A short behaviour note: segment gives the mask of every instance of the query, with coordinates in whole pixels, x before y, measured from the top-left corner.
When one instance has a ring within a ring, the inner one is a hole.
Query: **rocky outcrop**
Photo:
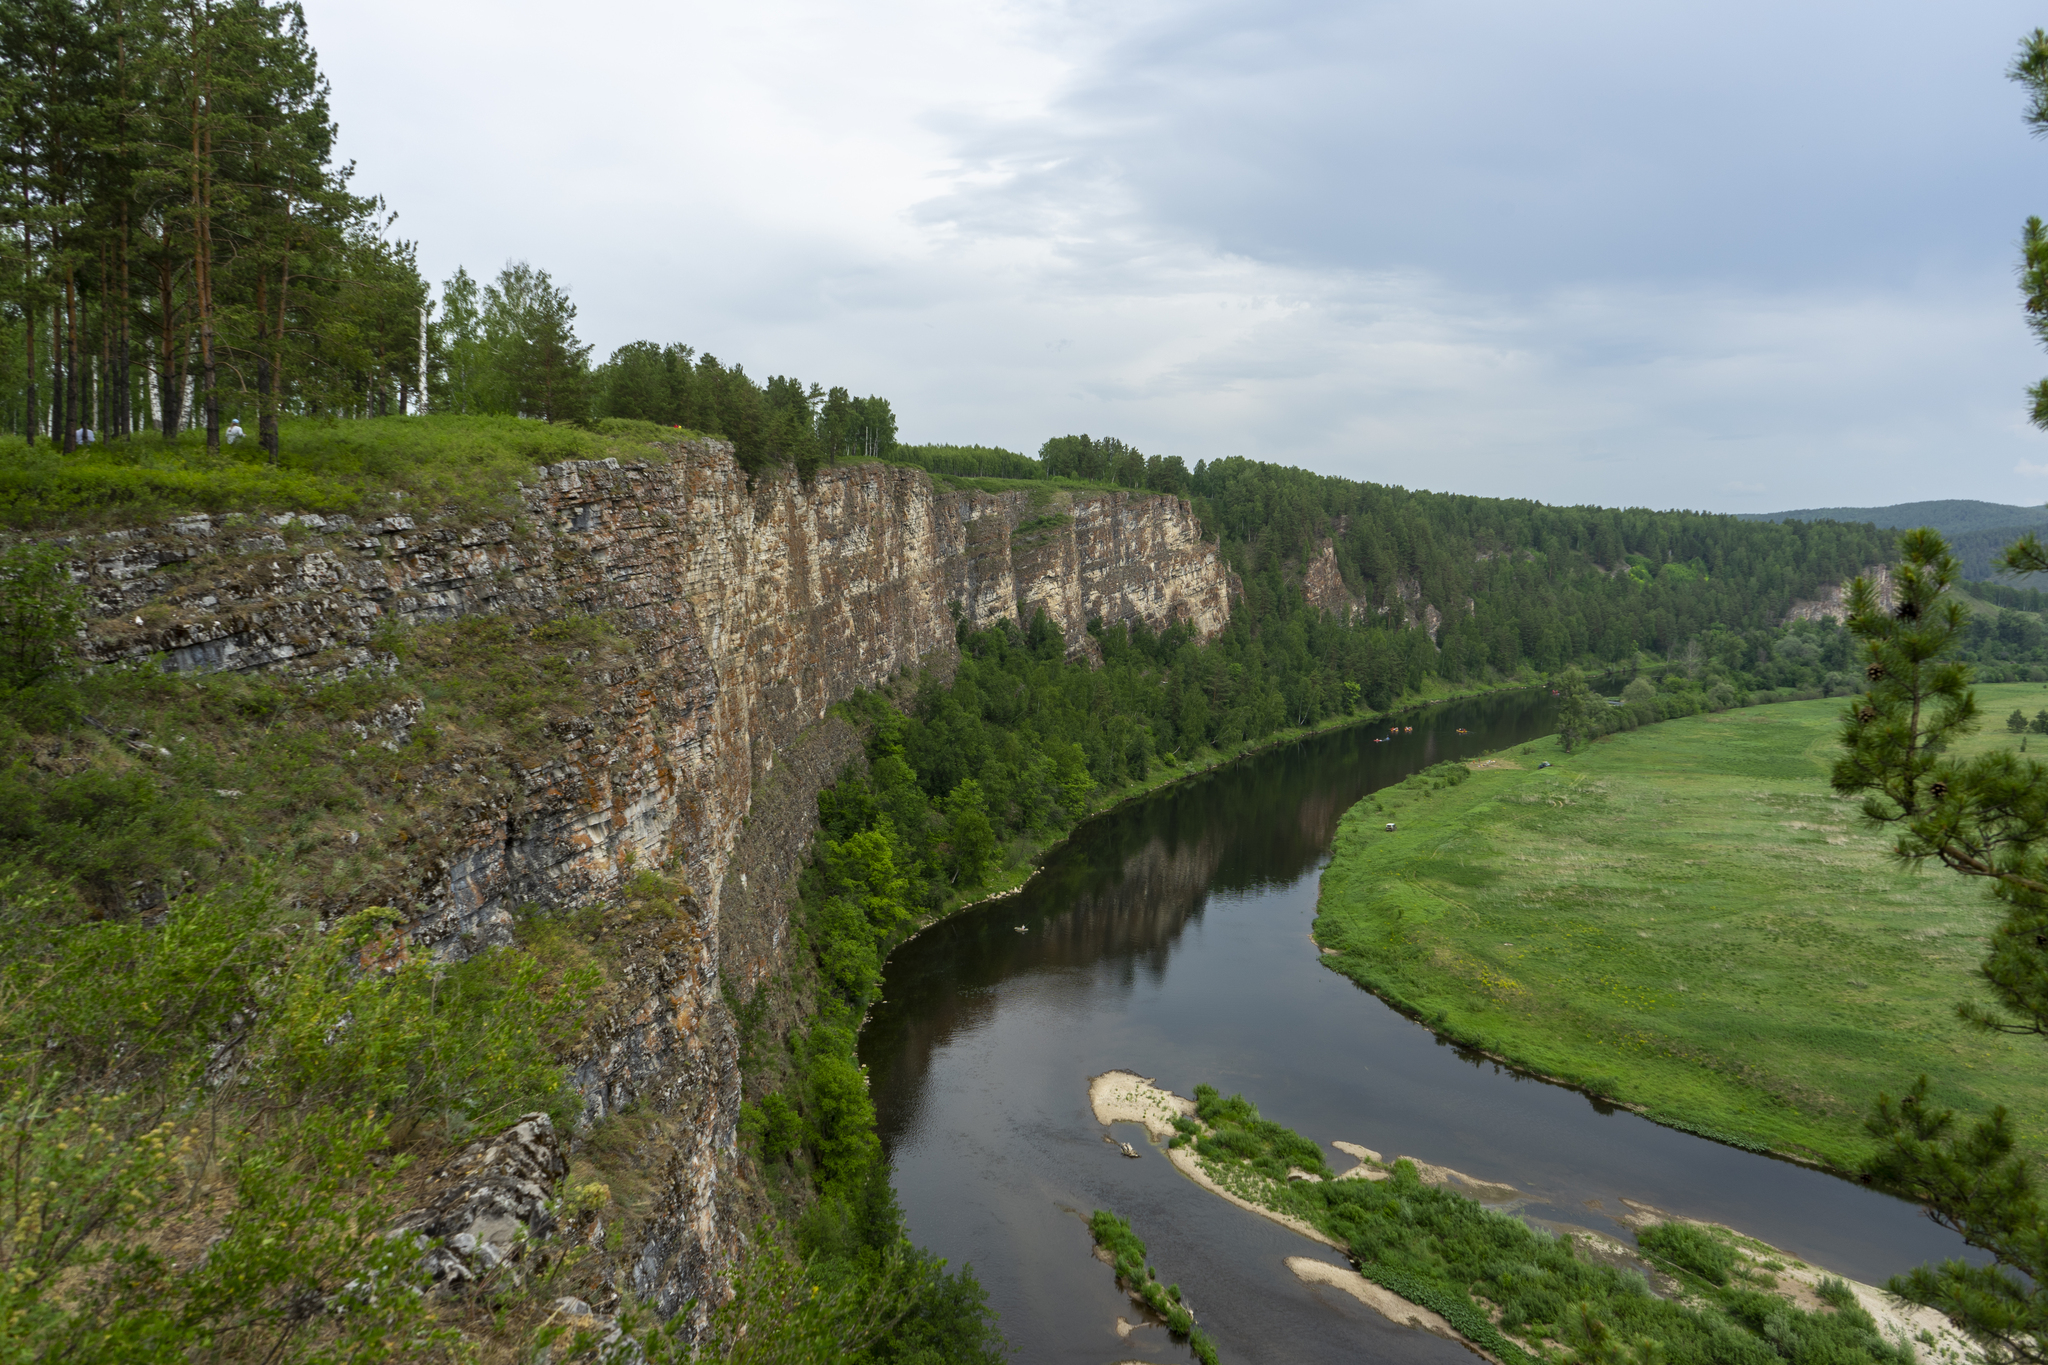
[[[554,1227],[555,1186],[568,1169],[549,1115],[533,1112],[497,1136],[470,1144],[452,1162],[432,1175],[428,1203],[402,1218],[391,1235],[417,1237],[423,1248],[422,1268],[436,1285],[456,1288],[499,1266],[523,1259],[530,1246]]]
[[[1304,564],[1302,577],[1305,600],[1313,607],[1340,616],[1355,606],[1355,599],[1344,581],[1336,559],[1333,540],[1326,538],[1320,544],[1319,552]]]
[[[815,792],[860,752],[858,737],[826,713],[832,702],[954,652],[955,628],[1045,612],[1079,650],[1091,620],[1191,624],[1206,639],[1226,624],[1232,579],[1184,501],[1133,492],[949,491],[920,471],[876,465],[826,467],[811,484],[784,477],[750,483],[721,442],[652,449],[645,463],[585,462],[537,468],[500,521],[450,521],[392,512],[382,517],[178,518],[167,525],[76,538],[77,576],[99,602],[88,649],[99,662],[162,659],[172,670],[265,670],[314,680],[385,665],[376,637],[388,626],[507,611],[542,618],[599,613],[635,641],[634,662],[608,674],[592,714],[559,728],[552,752],[457,801],[463,762],[451,756],[406,777],[415,791],[443,797],[434,855],[399,908],[412,948],[455,957],[508,939],[514,905],[606,903],[638,867],[663,867],[693,888],[685,912],[670,921],[610,924],[627,949],[620,995],[573,1070],[589,1118],[641,1103],[677,1120],[660,1162],[661,1204],[634,1262],[631,1287],[669,1311],[706,1295],[737,1234],[719,1216],[720,1165],[731,1152],[740,1098],[735,1035],[721,996],[721,976],[743,992],[780,970],[795,880],[815,829]],[[422,712],[409,702],[356,725],[356,741],[401,746]]]
[[[1800,621],[1824,621],[1845,622],[1848,615],[1847,603],[1849,584],[1845,582],[1824,587],[1816,598],[1794,600],[1786,610],[1785,623]],[[1881,563],[1868,566],[1861,575],[1871,581],[1876,590],[1880,607],[1889,612],[1894,604],[1894,588],[1890,565]]]
[[[1325,537],[1321,542],[1317,553],[1302,565],[1302,583],[1305,600],[1313,607],[1341,617],[1348,611],[1357,611],[1363,604],[1345,582],[1336,558],[1334,540]],[[1394,580],[1390,596],[1399,603],[1405,621],[1420,624],[1434,640],[1438,636],[1443,618],[1439,609],[1424,600],[1419,579],[1401,575]],[[1377,609],[1383,616],[1394,609],[1389,603]]]

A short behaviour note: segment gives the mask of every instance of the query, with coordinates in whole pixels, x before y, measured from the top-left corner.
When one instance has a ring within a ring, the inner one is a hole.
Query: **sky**
[[[2048,214],[2048,143],[2029,136],[2007,63],[2042,14],[2016,3],[1621,3],[950,0],[532,3],[528,0],[308,0],[306,8],[358,189],[384,195],[431,280],[528,259],[569,288],[597,358],[634,339],[687,343],[745,368],[889,397],[904,441],[992,444],[1033,454],[1048,436],[1082,431],[1188,461],[1244,456],[1402,486],[1570,503],[1755,511],[1966,497],[2025,504],[2048,501],[2048,434],[2028,425],[2026,388],[2048,371],[2019,311],[2015,244],[2028,213]]]

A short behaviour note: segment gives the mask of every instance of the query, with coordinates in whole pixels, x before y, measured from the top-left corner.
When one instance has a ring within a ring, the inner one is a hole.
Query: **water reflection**
[[[1325,1250],[1198,1190],[1160,1161],[1116,1158],[1086,1108],[1086,1077],[1117,1066],[1187,1093],[1204,1080],[1251,1095],[1268,1115],[1324,1142],[1340,1138],[1441,1163],[1530,1191],[1539,1217],[1609,1229],[1623,1197],[1729,1223],[1865,1280],[1960,1246],[1906,1206],[1823,1175],[1672,1132],[1448,1047],[1323,966],[1308,939],[1319,869],[1342,813],[1364,794],[1443,758],[1465,758],[1548,732],[1554,699],[1525,693],[1433,710],[1396,738],[1360,728],[1292,746],[1170,789],[1086,825],[1023,894],[935,927],[894,954],[861,1048],[912,1236],[950,1259],[975,1263],[1022,1360],[1185,1359],[1157,1333],[1120,1340],[1111,1328],[1132,1310],[1088,1251],[1085,1213],[1106,1206],[1132,1218],[1162,1275],[1181,1284],[1227,1357],[1242,1360],[1468,1360],[1460,1348],[1384,1323],[1336,1293],[1299,1284],[1281,1259]]]

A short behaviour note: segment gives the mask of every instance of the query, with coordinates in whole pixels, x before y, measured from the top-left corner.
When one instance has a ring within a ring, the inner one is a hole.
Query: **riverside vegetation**
[[[1162,1320],[1176,1339],[1184,1339],[1201,1365],[1217,1365],[1218,1356],[1212,1341],[1197,1325],[1190,1310],[1183,1304],[1178,1284],[1161,1285],[1147,1258],[1146,1246],[1125,1220],[1108,1210],[1096,1210],[1090,1215],[1089,1226],[1096,1243],[1109,1258],[1120,1283]]]
[[[1583,1362],[1663,1362],[1667,1365],[1910,1365],[1917,1357],[1910,1343],[1889,1341],[1841,1281],[1822,1281],[1823,1311],[1804,1311],[1773,1292],[1773,1265],[1741,1254],[1742,1242],[1720,1228],[1669,1223],[1643,1229],[1638,1238],[1644,1258],[1669,1280],[1661,1294],[1652,1291],[1641,1270],[1586,1256],[1573,1235],[1553,1236],[1444,1188],[1423,1184],[1412,1161],[1398,1160],[1381,1179],[1336,1179],[1316,1143],[1261,1116],[1250,1101],[1197,1086],[1194,1117],[1177,1116],[1171,1146],[1192,1147],[1208,1177],[1235,1196],[1313,1227],[1342,1249],[1365,1277],[1440,1315],[1467,1340],[1509,1365],[1560,1359]]]

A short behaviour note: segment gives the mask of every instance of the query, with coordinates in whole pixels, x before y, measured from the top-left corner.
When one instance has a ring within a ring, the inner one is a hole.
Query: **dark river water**
[[[1179,1175],[1132,1124],[1118,1128],[1146,1157],[1128,1161],[1106,1144],[1088,1106],[1087,1079],[1108,1069],[1132,1070],[1186,1096],[1202,1081],[1246,1094],[1267,1116],[1325,1144],[1337,1139],[1430,1161],[1529,1192],[1526,1216],[1632,1237],[1606,1217],[1626,1198],[1732,1226],[1866,1283],[1964,1248],[1910,1205],[1823,1174],[1677,1132],[1463,1055],[1321,963],[1309,936],[1320,874],[1339,816],[1362,796],[1431,763],[1501,748],[1550,732],[1554,699],[1530,692],[1435,707],[1412,716],[1414,732],[1380,744],[1363,725],[1285,747],[1160,792],[1084,825],[1022,894],[942,923],[896,950],[861,1046],[911,1237],[954,1263],[972,1263],[1021,1362],[1190,1359],[1155,1326],[1119,1340],[1115,1321],[1137,1315],[1091,1250],[1086,1214],[1107,1207],[1130,1219],[1161,1279],[1178,1283],[1227,1362],[1473,1361],[1460,1346],[1390,1324],[1335,1290],[1304,1285],[1282,1265],[1285,1256],[1338,1254],[1213,1196]]]

